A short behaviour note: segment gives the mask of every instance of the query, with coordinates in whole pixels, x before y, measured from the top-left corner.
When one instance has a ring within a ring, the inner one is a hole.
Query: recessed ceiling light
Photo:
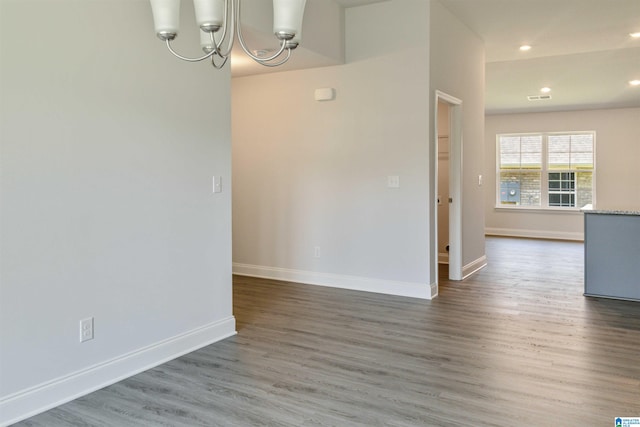
[[[551,92],[551,88],[547,87],[544,87],[540,89],[540,92],[544,93],[548,93]]]
[[[527,51],[531,49],[532,47],[529,45],[523,45],[518,48],[522,51]]]
[[[633,80],[629,81],[629,84],[633,86],[640,86],[640,80]]]
[[[640,32],[635,32],[633,33],[628,34],[633,38],[640,38]]]

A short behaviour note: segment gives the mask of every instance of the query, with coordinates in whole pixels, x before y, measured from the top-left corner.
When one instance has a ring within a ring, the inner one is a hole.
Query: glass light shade
[[[304,12],[306,0],[273,0],[274,20],[274,26],[273,30],[275,34],[282,33],[292,34],[294,35],[301,32]]]
[[[179,22],[180,18],[179,14],[180,10],[180,0],[150,0],[153,16],[156,34],[169,33],[177,34],[179,29]]]
[[[300,28],[296,33],[294,37],[291,41],[296,43],[299,44],[301,43],[302,39],[302,28]]]
[[[217,28],[222,27],[224,20],[225,0],[194,0],[194,5],[197,24],[201,27],[204,26]]]

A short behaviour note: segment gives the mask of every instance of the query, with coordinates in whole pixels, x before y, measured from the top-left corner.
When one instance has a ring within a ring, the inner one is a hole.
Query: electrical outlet
[[[94,317],[84,319],[80,320],[80,343],[90,340],[94,339]]]
[[[314,247],[314,258],[320,258],[321,254],[321,248],[319,246],[315,246],[317,247]]]

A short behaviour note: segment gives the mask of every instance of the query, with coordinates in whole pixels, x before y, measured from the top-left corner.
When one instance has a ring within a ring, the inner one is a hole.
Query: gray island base
[[[640,301],[640,211],[624,211],[584,210],[585,242],[585,296],[610,298],[636,301]]]

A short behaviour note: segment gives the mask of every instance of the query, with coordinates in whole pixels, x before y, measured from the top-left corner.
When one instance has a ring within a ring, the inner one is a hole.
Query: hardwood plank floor
[[[20,426],[506,426],[612,426],[615,416],[640,416],[640,303],[583,297],[583,247],[582,243],[499,238],[487,239],[488,267],[463,282],[441,281],[439,298],[430,301],[240,277],[234,279],[234,304],[239,334],[25,421]]]

